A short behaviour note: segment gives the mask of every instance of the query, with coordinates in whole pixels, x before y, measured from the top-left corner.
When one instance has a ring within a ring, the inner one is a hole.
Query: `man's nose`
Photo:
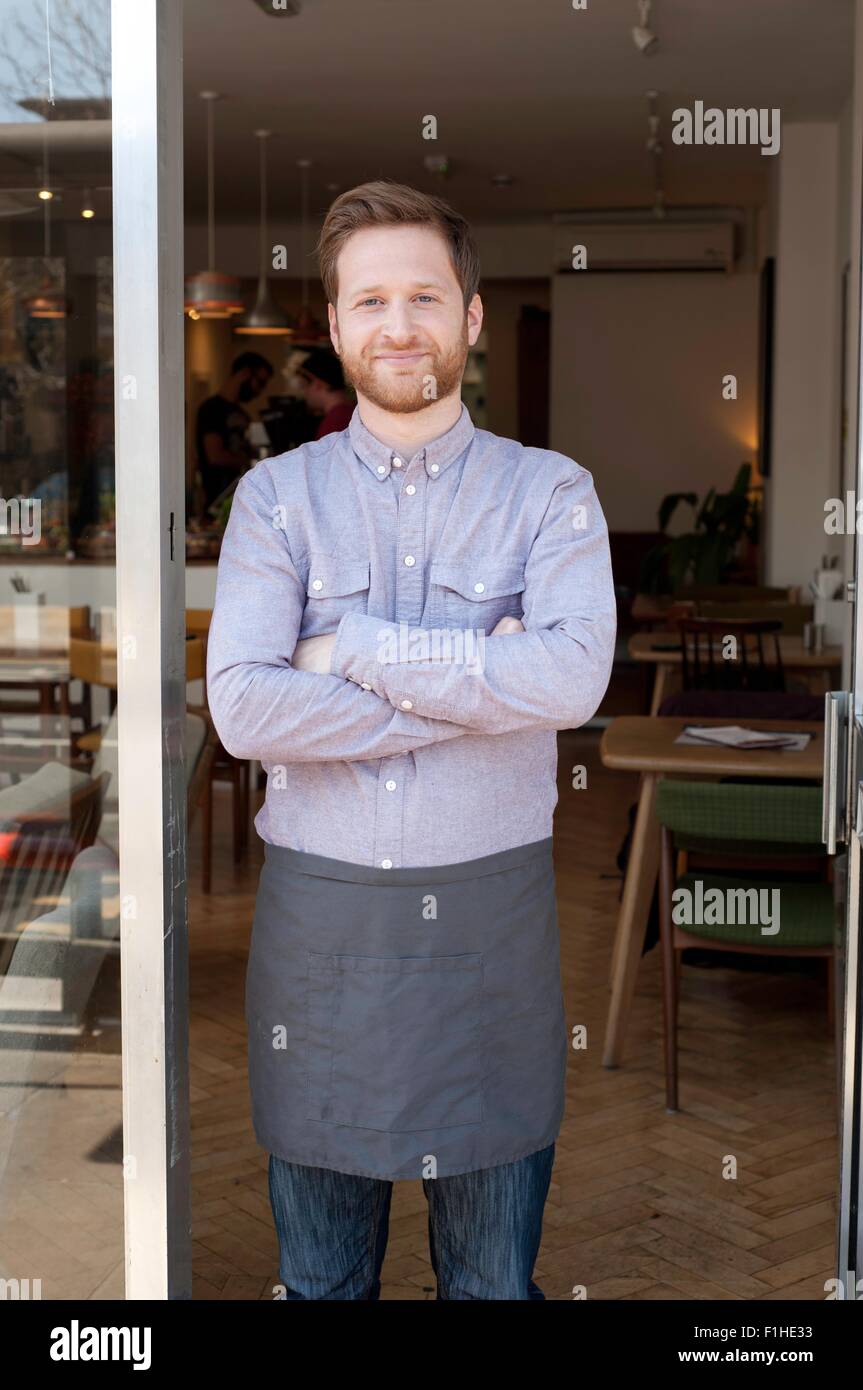
[[[393,342],[410,342],[415,336],[415,327],[411,305],[404,301],[395,300],[391,302],[382,333]]]

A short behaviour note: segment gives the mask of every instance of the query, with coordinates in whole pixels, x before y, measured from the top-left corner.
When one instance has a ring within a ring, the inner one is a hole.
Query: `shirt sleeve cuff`
[[[383,683],[380,656],[387,646],[397,641],[398,625],[362,613],[348,613],[341,618],[336,635],[336,640],[331,656],[330,673],[352,681],[374,691],[383,698],[387,698]]]

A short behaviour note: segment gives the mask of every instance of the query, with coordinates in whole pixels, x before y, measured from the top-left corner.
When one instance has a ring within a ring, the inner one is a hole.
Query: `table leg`
[[[617,971],[620,952],[621,938],[621,932],[619,926],[622,916],[624,896],[628,872],[631,862],[634,845],[635,824],[633,821],[632,833],[634,838],[630,842],[630,852],[624,876],[624,891],[621,895],[620,900],[621,905],[618,911],[618,926],[615,931],[612,953],[609,969],[609,979],[608,986],[609,990],[613,989]],[[639,776],[639,788],[638,797],[640,798],[645,776],[642,772]],[[638,801],[636,807],[636,814],[638,809]]]
[[[680,687],[681,681],[681,671],[678,666],[661,662],[657,664],[650,712],[652,716],[658,715],[660,707],[664,699]]]
[[[657,877],[659,858],[659,829],[655,816],[656,773],[644,773],[642,780],[639,801],[618,923],[611,997],[604,1044],[603,1064],[606,1068],[619,1066],[622,1055],[626,1024],[634,993],[637,973],[643,948],[649,912]]]

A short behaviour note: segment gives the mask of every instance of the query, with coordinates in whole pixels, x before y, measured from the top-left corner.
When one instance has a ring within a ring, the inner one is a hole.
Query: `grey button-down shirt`
[[[223,746],[240,758],[259,758],[268,775],[266,800],[254,823],[265,841],[358,864],[383,868],[451,864],[549,837],[556,800],[556,730],[577,727],[594,715],[609,681],[616,631],[616,609],[606,524],[590,473],[560,453],[526,446],[475,427],[464,404],[456,424],[408,459],[378,440],[364,425],[357,407],[347,429],[258,464],[238,483],[223,541],[208,651],[208,697]],[[336,632],[329,675],[295,670],[290,661],[298,639]],[[521,618],[526,632],[489,636],[504,614]]]

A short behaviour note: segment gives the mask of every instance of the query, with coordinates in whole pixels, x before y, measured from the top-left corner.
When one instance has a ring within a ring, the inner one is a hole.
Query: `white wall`
[[[611,529],[654,530],[659,502],[666,492],[693,490],[701,496],[712,486],[729,487],[741,462],[754,461],[757,430],[758,277],[755,273],[670,273],[576,274],[554,276],[552,295],[551,447],[575,459],[594,474],[602,505]],[[737,401],[722,399],[722,377],[731,372],[737,376]]]
[[[784,123],[777,178],[776,233],[776,311],[775,324],[772,467],[767,503],[766,581],[775,584],[806,582],[819,565],[821,555],[833,548],[824,530],[824,501],[837,494],[839,467],[838,390],[840,371],[840,236],[839,127],[837,122]]]

